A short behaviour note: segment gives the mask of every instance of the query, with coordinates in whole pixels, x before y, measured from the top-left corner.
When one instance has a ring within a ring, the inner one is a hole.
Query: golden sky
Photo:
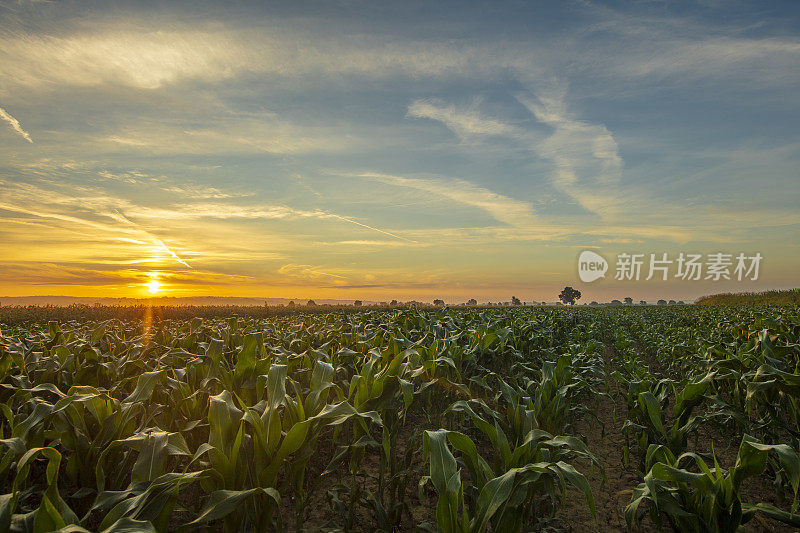
[[[442,4],[413,10],[400,3],[363,6],[354,12],[345,5],[277,7],[241,4],[225,9],[203,4],[96,6],[38,3],[0,3],[0,296],[43,295],[146,297],[150,294],[404,300],[553,300],[564,285],[578,286],[586,300],[675,298],[688,300],[711,292],[796,287],[800,261],[797,236],[800,228],[799,40],[797,10],[631,6],[614,10],[590,4],[529,7],[517,4],[491,11]],[[620,253],[761,253],[764,257],[758,281],[615,281],[612,275],[590,284],[579,281],[575,264],[582,250],[595,250],[611,261]]]

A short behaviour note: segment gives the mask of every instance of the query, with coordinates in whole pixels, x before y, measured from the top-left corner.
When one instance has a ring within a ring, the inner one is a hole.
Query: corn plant
[[[666,382],[662,381],[655,385],[658,396],[648,389],[638,392],[634,398],[622,431],[626,438],[635,437],[640,450],[647,450],[651,444],[665,444],[675,454],[679,454],[686,449],[688,437],[705,418],[701,416],[693,416],[693,410],[704,401],[709,382],[706,380],[687,384],[679,392],[673,383],[672,388],[676,398],[673,410],[673,418],[670,422],[665,415],[663,405],[667,400],[670,388],[665,386]]]
[[[521,531],[537,498],[543,491],[549,495],[554,491],[564,496],[567,482],[583,492],[593,516],[595,512],[593,499],[587,479],[566,462],[543,460],[508,469],[497,476],[479,454],[473,441],[464,434],[443,430],[425,432],[423,442],[424,452],[430,463],[429,477],[421,480],[420,491],[424,488],[425,483],[429,480],[439,496],[436,509],[437,530],[443,532],[486,532],[491,525],[493,531]],[[474,499],[466,496],[457,462],[450,449],[450,444],[461,452],[475,484],[477,495]],[[551,445],[557,448],[564,444],[551,441],[538,441],[544,447]],[[519,453],[520,460],[527,453]]]
[[[676,457],[668,447],[654,444],[649,447],[646,460],[647,473],[642,484],[635,489],[630,503],[624,511],[629,528],[640,521],[646,512],[659,527],[665,517],[676,531],[705,531],[720,532],[735,531],[754,517],[756,513],[795,526],[800,526],[800,515],[783,511],[764,503],[751,504],[742,502],[740,496],[741,484],[745,479],[763,473],[769,455],[774,454],[788,477],[796,497],[800,478],[800,458],[790,446],[764,444],[746,434],[741,443],[735,465],[727,471],[720,466],[717,459],[713,456],[713,467],[709,467],[699,454],[688,452]],[[699,471],[689,470],[692,465]]]

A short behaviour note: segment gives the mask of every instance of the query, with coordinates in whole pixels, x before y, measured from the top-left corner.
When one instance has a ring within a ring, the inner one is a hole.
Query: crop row
[[[800,526],[795,510],[800,470],[797,441],[800,434],[800,318],[793,308],[733,309],[687,308],[599,309],[376,310],[358,313],[143,321],[117,319],[3,325],[0,340],[0,493],[0,531],[187,531],[191,530],[254,531],[324,528],[331,531],[419,529],[444,532],[517,531],[555,527],[567,494],[578,493],[593,516],[595,501],[589,478],[603,478],[611,460],[637,464],[642,477],[625,512],[630,527],[667,524],[680,531],[732,531],[757,515]],[[622,431],[628,442],[618,458],[596,457],[575,422],[597,418],[597,404],[616,397],[627,407]],[[735,464],[723,469],[714,454],[688,446],[701,427],[741,441]],[[787,505],[742,501],[742,483],[750,477],[769,477]]]

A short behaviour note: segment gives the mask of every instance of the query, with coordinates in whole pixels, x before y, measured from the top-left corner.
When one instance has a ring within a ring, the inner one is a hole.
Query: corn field
[[[533,308],[372,310],[261,317],[257,315],[181,319],[15,320],[8,308],[0,316],[0,531],[411,531],[472,532],[660,530],[688,531],[789,530],[800,526],[796,497],[800,483],[800,313],[796,307],[683,307],[677,308]]]

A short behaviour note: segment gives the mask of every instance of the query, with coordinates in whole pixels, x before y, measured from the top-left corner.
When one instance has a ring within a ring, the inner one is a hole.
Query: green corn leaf
[[[429,431],[424,431],[424,445],[425,453],[430,459],[430,478],[438,494],[443,495],[447,493],[447,488],[449,480],[457,470],[457,462],[447,446],[447,430]]]
[[[486,531],[489,521],[496,512],[511,496],[518,469],[513,469],[500,476],[492,479],[488,481],[480,492],[477,503],[477,513],[471,524],[470,528],[472,532],[481,532]]]
[[[751,514],[758,513],[768,518],[796,527],[800,527],[800,514],[786,512],[766,503],[759,503],[757,504],[743,504],[742,506],[744,513],[749,513]]]
[[[253,488],[251,489],[238,491],[230,490],[218,490],[211,494],[208,500],[203,508],[195,519],[180,528],[185,530],[220,519],[238,510],[245,501],[256,496],[264,495],[270,498],[276,504],[280,505],[280,494],[273,488]]]
[[[660,403],[650,391],[646,391],[638,394],[639,402],[645,407],[645,412],[649,418],[650,422],[659,434],[666,435],[662,420],[662,411]]]

